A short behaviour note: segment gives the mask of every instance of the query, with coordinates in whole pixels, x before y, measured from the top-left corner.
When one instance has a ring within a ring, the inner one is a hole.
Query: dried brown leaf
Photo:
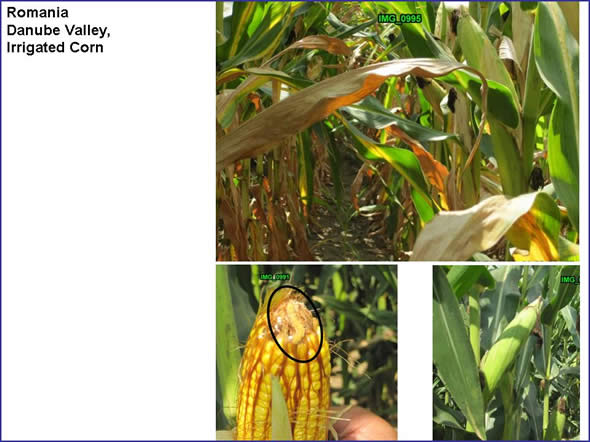
[[[288,49],[296,49],[300,48],[311,49],[322,49],[333,54],[350,55],[352,51],[341,39],[324,35],[314,35],[305,37],[291,45]]]
[[[491,197],[468,209],[459,211],[441,212],[435,216],[433,220],[426,225],[418,237],[410,260],[417,261],[465,261],[477,252],[487,250],[496,244],[510,229],[518,220],[530,210],[535,201],[537,193],[529,193],[510,199],[502,195]]]
[[[420,59],[399,59],[364,67],[335,76],[307,88],[271,106],[243,124],[231,133],[217,140],[217,166],[218,170],[240,159],[254,156],[267,151],[274,147],[285,137],[293,135],[330,115],[334,110],[357,102],[378,88],[388,77],[395,76],[415,75],[425,78],[431,78],[445,75],[457,69],[469,70],[481,77],[484,85],[484,97],[487,93],[487,83],[479,72],[469,67],[453,61],[424,58]]]

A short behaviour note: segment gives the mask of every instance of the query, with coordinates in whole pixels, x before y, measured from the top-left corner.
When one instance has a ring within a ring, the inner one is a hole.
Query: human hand
[[[370,411],[360,407],[354,406],[337,419],[333,427],[337,434],[339,440],[397,440],[397,429],[380,417]],[[346,407],[337,407],[336,411],[342,411]]]

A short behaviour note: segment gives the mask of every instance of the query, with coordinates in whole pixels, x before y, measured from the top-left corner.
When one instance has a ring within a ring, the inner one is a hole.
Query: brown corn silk
[[[329,345],[325,336],[318,356],[312,361],[307,363],[293,361],[284,354],[273,339],[268,327],[267,314],[267,300],[261,306],[247,341],[240,368],[240,383],[237,408],[237,440],[269,440],[271,436],[271,376],[276,376],[279,380],[286,402],[294,440],[326,440],[328,428],[327,415],[330,403],[330,360]],[[305,306],[303,297],[292,289],[281,289],[272,298],[270,316],[274,335],[281,346],[288,354],[297,359],[304,360],[312,358],[317,352],[320,342],[320,327],[318,321]]]

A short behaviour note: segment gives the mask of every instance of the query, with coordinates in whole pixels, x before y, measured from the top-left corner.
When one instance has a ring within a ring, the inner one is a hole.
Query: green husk
[[[565,397],[560,397],[556,405],[556,409],[552,412],[549,424],[549,427],[545,436],[545,440],[561,440],[562,438],[564,428],[566,419],[565,409],[566,401]]]
[[[271,406],[272,422],[271,424],[272,440],[293,440],[286,401],[283,395],[279,380],[274,374],[271,378],[272,386],[272,397]]]
[[[527,340],[538,319],[542,302],[542,298],[540,297],[520,311],[512,321],[506,327],[497,341],[483,357],[480,368],[485,380],[484,395],[484,402],[490,399],[494,391],[498,385],[503,375],[516,359],[519,351],[522,346]]]
[[[479,293],[473,288],[469,293],[468,302],[469,300],[469,336],[477,366],[480,362],[480,330],[481,312],[479,302]]]

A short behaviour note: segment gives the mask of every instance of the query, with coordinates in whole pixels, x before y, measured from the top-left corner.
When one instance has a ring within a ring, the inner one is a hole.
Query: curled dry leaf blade
[[[290,49],[298,49],[302,48],[309,49],[322,49],[333,54],[350,55],[352,51],[341,39],[324,35],[313,35],[305,37],[294,43],[289,47],[280,53],[281,54]]]
[[[298,89],[304,88],[313,83],[307,80],[297,79],[292,77],[285,73],[273,69],[269,67],[251,68],[247,70],[243,70],[239,75],[250,75],[235,89],[222,91],[217,97],[216,109],[217,115],[217,120],[225,129],[235,115],[235,109],[237,104],[241,99],[271,80],[278,80],[279,82]]]
[[[423,58],[425,59],[400,59],[359,68],[325,80],[307,88],[273,105],[243,124],[231,133],[219,139],[217,143],[217,166],[218,170],[240,159],[251,157],[267,151],[276,146],[281,140],[298,132],[325,118],[341,107],[355,103],[372,92],[391,76],[417,75],[426,79],[445,75],[459,69],[465,69],[480,75],[478,71],[457,62]],[[487,93],[487,84],[482,76],[486,95]]]
[[[235,102],[245,95],[261,86],[272,78],[280,80],[282,82],[299,89],[308,86],[309,82],[299,80],[294,78],[283,72],[270,68],[271,63],[287,52],[296,49],[321,49],[336,55],[350,55],[351,49],[340,39],[323,35],[313,35],[301,39],[279,53],[266,62],[259,68],[253,68],[246,70],[236,68],[230,69],[220,74],[217,79],[217,86],[240,77],[242,75],[250,75],[237,89],[230,94],[225,96],[221,102],[218,102],[217,109],[218,120],[222,122],[227,121],[228,116],[226,116],[229,105]]]
[[[417,261],[461,261],[470,258],[474,253],[486,250],[495,245],[525,215],[532,209],[536,202],[537,198],[545,199],[542,193],[529,193],[510,199],[502,195],[493,196],[466,210],[445,212],[438,213],[432,221],[428,223],[418,237],[410,260]],[[535,223],[535,231],[544,227],[539,223]]]
[[[506,68],[515,76],[522,76],[522,69],[518,60],[518,56],[512,40],[506,36],[502,36],[500,44],[498,50],[498,54],[500,58],[504,63]]]

